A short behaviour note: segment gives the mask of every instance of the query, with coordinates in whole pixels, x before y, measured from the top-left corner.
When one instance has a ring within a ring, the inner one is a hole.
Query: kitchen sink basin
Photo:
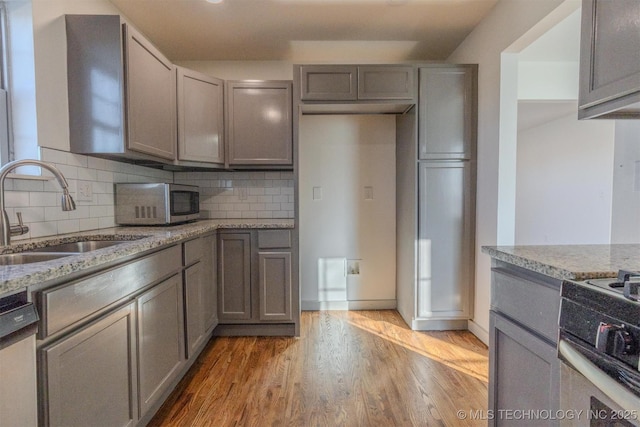
[[[34,253],[25,252],[23,253],[18,253],[6,254],[0,255],[0,266],[4,266],[28,264],[32,263],[48,261],[72,255],[72,253],[55,253],[51,252],[47,253]]]
[[[91,240],[89,241],[82,241],[66,243],[55,245],[34,249],[29,252],[35,253],[52,252],[81,253],[109,247],[122,243],[130,242],[132,240]]]

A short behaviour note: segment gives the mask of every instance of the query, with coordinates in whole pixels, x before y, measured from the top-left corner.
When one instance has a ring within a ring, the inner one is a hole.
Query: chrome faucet
[[[19,224],[15,226],[11,226],[5,208],[5,202],[4,185],[6,177],[11,171],[17,167],[27,165],[39,166],[48,170],[54,175],[63,190],[61,205],[63,211],[68,211],[75,210],[76,206],[74,201],[69,193],[68,184],[61,172],[52,164],[37,160],[31,159],[23,159],[10,162],[4,165],[0,170],[0,246],[8,246],[10,243],[10,237],[24,234],[29,231],[28,227],[23,225],[21,216],[18,212],[18,218]]]

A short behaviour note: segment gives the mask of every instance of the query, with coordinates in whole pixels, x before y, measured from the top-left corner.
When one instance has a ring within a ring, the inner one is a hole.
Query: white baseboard
[[[468,320],[468,330],[487,346],[489,345],[489,332],[487,331],[475,322],[472,320]]]
[[[396,300],[373,300],[351,301],[301,301],[301,310],[306,311],[333,310],[375,310],[394,309],[398,306]]]
[[[464,319],[417,319],[413,318],[411,325],[411,329],[418,331],[431,331],[454,330],[468,330],[467,324],[468,320]]]

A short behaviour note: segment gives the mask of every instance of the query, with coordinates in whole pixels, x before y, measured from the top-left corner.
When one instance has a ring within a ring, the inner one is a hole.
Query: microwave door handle
[[[561,339],[558,344],[559,353],[571,364],[573,368],[581,374],[619,406],[623,409],[631,411],[640,409],[640,398],[610,377],[574,348],[569,342]]]

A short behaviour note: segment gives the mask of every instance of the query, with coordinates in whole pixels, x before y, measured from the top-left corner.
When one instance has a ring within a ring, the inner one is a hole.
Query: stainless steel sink
[[[48,261],[68,256],[75,255],[109,247],[143,238],[148,236],[140,236],[133,239],[121,240],[92,240],[72,242],[36,248],[22,252],[5,254],[0,255],[0,266],[19,265]]]
[[[130,242],[132,240],[94,240],[90,241],[82,241],[66,243],[44,247],[31,250],[32,253],[49,252],[82,253],[113,246],[122,243]]]
[[[22,253],[4,254],[0,255],[0,266],[20,265],[48,261],[72,255],[74,253],[55,253],[51,252],[47,253],[24,252]]]

